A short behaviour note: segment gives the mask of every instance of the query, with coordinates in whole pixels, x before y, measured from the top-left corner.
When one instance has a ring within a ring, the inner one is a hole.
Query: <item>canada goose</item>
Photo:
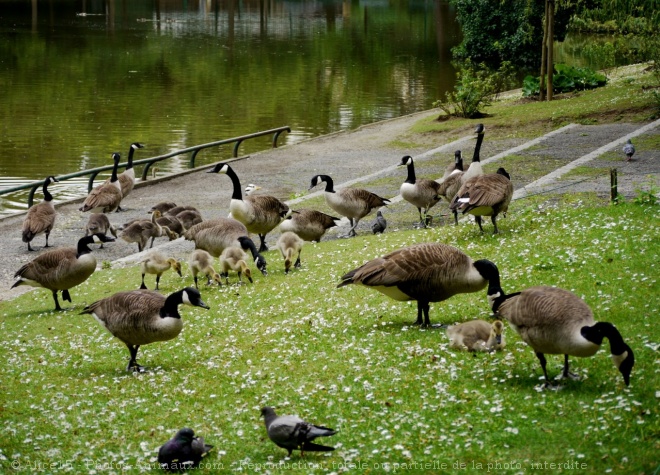
[[[44,197],[43,201],[36,205],[33,205],[28,211],[22,226],[22,241],[28,244],[28,251],[35,251],[31,246],[31,242],[38,234],[45,233],[46,241],[45,248],[50,247],[48,243],[49,236],[54,224],[56,216],[56,212],[53,202],[53,197],[48,190],[50,183],[59,181],[53,176],[49,176],[44,180],[43,187],[43,191]]]
[[[463,184],[450,204],[450,210],[455,211],[460,211],[464,214],[468,213],[474,215],[482,233],[482,216],[490,216],[494,227],[494,234],[499,234],[496,221],[499,214],[507,211],[513,195],[513,187],[509,175],[504,168],[500,167],[495,174],[486,174],[474,177]]]
[[[96,270],[96,260],[88,246],[90,243],[111,242],[115,240],[100,233],[81,238],[78,242],[77,247],[66,247],[49,250],[22,266],[13,276],[19,279],[13,284],[12,288],[22,285],[26,285],[34,287],[41,287],[51,290],[55,303],[55,310],[62,311],[58,299],[57,292],[61,291],[63,300],[71,302],[69,290],[87,280]]]
[[[288,274],[291,267],[292,260],[294,255],[298,255],[293,267],[299,268],[301,265],[300,254],[305,241],[298,236],[298,235],[292,232],[284,232],[279,238],[277,242],[277,247],[280,251],[285,261],[285,274]]]
[[[503,349],[505,345],[504,337],[502,336],[503,326],[502,322],[497,320],[491,324],[483,320],[475,320],[448,327],[446,331],[451,343],[450,346],[459,349],[465,349],[469,351],[486,351],[490,352]]]
[[[247,237],[247,230],[244,224],[232,218],[216,218],[216,219],[204,221],[192,227],[184,233],[184,237],[188,240],[194,240],[196,248],[204,250],[208,252],[214,257],[219,257],[226,248],[231,247],[239,247],[245,250],[249,249],[252,254],[256,267],[261,271],[263,275],[267,275],[265,258],[258,252],[252,240]]]
[[[272,407],[262,407],[261,414],[264,418],[268,436],[276,445],[287,450],[289,458],[292,454],[293,450],[300,449],[302,458],[305,451],[333,451],[335,447],[324,446],[311,442],[318,437],[328,437],[336,434],[336,430],[306,422],[297,416],[289,415],[278,416]]]
[[[609,339],[612,361],[623,376],[625,384],[629,385],[631,371],[634,365],[634,352],[625,342],[615,326],[607,322],[595,322],[592,311],[586,303],[574,294],[564,289],[542,286],[528,288],[522,291],[506,295],[499,285],[488,289],[488,300],[496,317],[506,319],[510,325],[534,351],[541,364],[546,381],[545,386],[549,386],[550,382],[547,372],[545,354],[564,354],[564,365],[562,376],[576,378],[569,371],[568,356],[587,357],[593,356],[599,349],[605,337]]]
[[[352,188],[344,188],[338,191],[333,190],[333,181],[331,177],[327,175],[317,175],[312,178],[311,183],[310,190],[322,182],[326,182],[325,193],[324,193],[326,202],[333,210],[349,219],[351,227],[347,236],[356,236],[355,230],[360,220],[367,215],[374,209],[382,206],[386,206],[390,201],[364,189]]]
[[[158,463],[162,469],[172,471],[180,471],[194,469],[201,460],[213,449],[213,445],[205,444],[203,437],[195,437],[193,429],[188,428],[184,428],[176,432],[173,438],[168,441],[159,448],[158,455]]]
[[[315,241],[319,242],[327,230],[333,227],[337,226],[337,222],[341,219],[312,209],[299,209],[292,212],[290,216],[283,220],[280,224],[280,232],[294,232],[301,238],[306,241]]]
[[[224,173],[231,179],[233,186],[233,192],[229,208],[233,218],[245,224],[248,231],[259,235],[261,243],[260,242],[259,252],[263,252],[268,250],[265,241],[265,235],[281,223],[281,220],[290,214],[290,210],[288,206],[277,198],[267,195],[256,195],[248,196],[243,200],[240,182],[238,177],[234,171],[229,165],[220,163],[207,173]]]
[[[242,279],[242,274],[245,274],[250,283],[254,283],[251,275],[251,271],[246,262],[247,255],[241,248],[232,246],[224,249],[219,259],[221,270],[220,275],[225,278],[225,281],[228,286],[229,282],[229,270],[237,272],[240,284],[243,284]]]
[[[455,155],[454,172],[448,175],[440,184],[438,194],[450,204],[453,198],[461,187],[461,178],[463,174],[463,162],[461,152],[459,149]],[[453,211],[456,226],[458,224],[458,215],[457,211]]]
[[[382,213],[380,210],[378,210],[374,221],[372,224],[372,230],[373,234],[377,234],[382,233],[386,230],[387,226],[387,222]]]
[[[167,226],[162,226],[158,224],[157,219],[161,217],[161,213],[157,210],[152,213],[152,220],[140,220],[132,223],[121,232],[120,236],[124,241],[137,243],[139,252],[144,250],[148,241],[151,237],[151,243],[149,247],[152,248],[156,237],[167,236],[171,240],[178,238],[178,235],[170,230]]]
[[[133,157],[135,150],[144,147],[139,143],[136,142],[131,144],[129,149],[127,163],[125,171],[117,176],[120,183],[122,195],[122,200],[126,198],[133,190],[135,183],[135,172],[133,168]],[[116,212],[123,211],[120,205],[118,206]]]
[[[156,210],[157,210],[161,212],[161,214],[164,214],[171,209],[176,207],[177,205],[173,202],[159,202],[150,209],[149,213],[151,213]]]
[[[635,148],[633,144],[632,143],[631,139],[628,139],[627,142],[622,149],[627,158],[627,161],[631,161],[633,156],[635,152]]]
[[[152,251],[140,261],[142,276],[142,280],[140,289],[147,289],[144,280],[146,274],[156,274],[156,285],[155,290],[159,290],[159,282],[162,274],[171,268],[178,273],[181,278],[182,276],[181,267],[181,263],[173,258],[168,258],[159,252],[157,251]]]
[[[196,288],[198,288],[198,274],[202,273],[207,276],[207,285],[211,285],[211,278],[219,284],[221,284],[221,276],[216,271],[213,266],[213,257],[207,251],[200,249],[195,249],[192,253],[189,259],[189,264],[194,280]]]
[[[166,341],[175,338],[181,331],[183,327],[181,316],[178,311],[178,305],[185,304],[209,309],[209,306],[204,303],[198,290],[191,287],[187,287],[166,297],[155,291],[145,290],[123,291],[88,305],[80,314],[91,314],[113,335],[126,344],[130,353],[130,359],[126,371],[142,372],[146,369],[137,363],[136,358],[140,346],[159,341]]]
[[[485,259],[474,261],[457,248],[445,244],[435,243],[422,243],[399,249],[379,258],[373,259],[342,276],[342,282],[336,287],[342,287],[349,284],[360,284],[374,289],[397,301],[417,300],[417,319],[415,324],[429,326],[429,303],[443,301],[456,294],[476,292],[484,288],[489,282],[499,284],[499,273],[495,264]]]
[[[123,197],[117,175],[117,170],[120,159],[120,153],[112,153],[114,164],[109,182],[105,182],[91,190],[80,209],[80,211],[85,212],[89,211],[106,213],[115,211],[119,206]]]
[[[195,210],[185,210],[176,214],[176,218],[181,224],[184,229],[187,229],[193,226],[202,222],[203,220],[201,215],[202,214]]]
[[[456,150],[454,153],[454,161],[447,166],[443,175],[440,181],[441,182],[448,178],[451,175],[459,171],[463,171],[462,165],[461,150]],[[460,158],[461,164],[460,170],[457,170],[456,165],[458,162]]]
[[[94,234],[101,233],[105,235],[110,231],[115,238],[117,237],[117,229],[110,223],[109,219],[106,214],[100,213],[91,213],[86,224],[85,229],[85,236]],[[99,248],[101,249],[105,246],[102,242]]]
[[[480,151],[484,138],[485,133],[485,129],[484,125],[480,123],[476,127],[474,132],[477,134],[477,139],[474,150],[473,154],[472,161],[468,168],[461,176],[461,182],[464,183],[469,179],[483,174],[482,167],[480,161]]]
[[[400,193],[403,198],[417,208],[420,220],[419,227],[427,227],[427,217],[429,209],[436,205],[441,198],[439,194],[440,184],[434,180],[426,179],[416,179],[413,157],[406,155],[401,160],[400,166],[407,166],[407,178],[400,187]]]

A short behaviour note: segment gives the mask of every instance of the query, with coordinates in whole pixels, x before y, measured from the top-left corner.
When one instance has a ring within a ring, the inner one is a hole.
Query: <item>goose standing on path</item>
[[[455,153],[454,171],[441,181],[438,193],[447,203],[451,203],[453,198],[461,187],[461,177],[463,174],[463,161],[461,151],[457,150]],[[454,210],[453,213],[456,225],[458,225],[458,213]]]
[[[80,314],[91,314],[113,335],[126,345],[130,354],[130,359],[126,371],[144,372],[145,368],[139,365],[136,360],[137,354],[140,346],[159,341],[168,341],[178,336],[183,327],[183,322],[178,310],[179,305],[184,304],[209,309],[209,306],[204,303],[198,290],[191,287],[187,287],[166,297],[155,291],[145,290],[139,290],[119,292],[109,297],[97,301],[87,306]]]
[[[41,287],[51,290],[55,303],[55,310],[62,311],[58,299],[57,292],[61,291],[63,300],[71,302],[69,290],[87,280],[96,270],[96,259],[87,245],[93,243],[111,242],[115,240],[99,233],[81,238],[78,242],[77,247],[66,247],[49,250],[22,266],[13,276],[19,279],[13,284],[12,288],[22,285],[26,285],[34,287]]]
[[[241,187],[239,179],[235,172],[229,165],[220,163],[207,173],[224,173],[231,179],[233,186],[233,192],[229,208],[233,218],[243,223],[246,227],[248,231],[259,235],[261,241],[259,249],[259,252],[264,252],[268,250],[265,241],[266,235],[276,227],[284,218],[290,214],[290,210],[288,206],[278,199],[269,195],[251,195],[243,199]]]
[[[528,288],[520,292],[506,295],[498,285],[497,287],[489,287],[488,300],[496,317],[506,319],[510,325],[534,351],[541,365],[546,381],[545,386],[551,386],[547,371],[545,354],[564,354],[563,377],[577,378],[569,370],[568,356],[587,357],[593,356],[600,348],[604,338],[609,338],[612,361],[623,376],[625,384],[629,385],[631,371],[634,365],[634,355],[632,350],[625,342],[615,326],[607,322],[595,322],[592,311],[586,303],[574,294],[564,289],[541,286]]]
[[[482,233],[482,216],[490,216],[494,227],[494,234],[498,234],[497,217],[500,213],[506,213],[513,195],[513,187],[509,175],[504,168],[500,167],[495,174],[486,174],[474,177],[463,184],[450,204],[450,209],[454,212],[460,211],[464,214],[468,213],[473,215]]]
[[[51,183],[59,181],[53,176],[49,176],[44,180],[43,187],[43,191],[44,197],[43,201],[36,205],[34,205],[29,209],[23,222],[22,231],[22,241],[28,244],[28,251],[35,251],[31,246],[31,242],[38,234],[45,233],[46,241],[45,248],[50,247],[48,243],[49,236],[55,221],[56,213],[53,201],[53,197],[47,188]]]
[[[119,153],[113,153],[112,157],[114,164],[109,182],[105,182],[91,190],[79,210],[83,212],[89,211],[107,213],[115,211],[119,206],[123,197],[117,173],[118,165],[121,157]]]
[[[118,175],[118,179],[120,183],[122,195],[122,199],[125,199],[133,190],[135,183],[135,172],[133,168],[133,158],[135,150],[144,147],[139,143],[136,142],[131,144],[129,150],[126,168],[124,172]],[[119,205],[116,211],[118,212],[124,210]]]
[[[441,197],[439,194],[440,187],[440,183],[429,179],[416,179],[413,157],[406,155],[401,160],[400,166],[407,166],[407,178],[400,188],[400,193],[403,198],[417,208],[420,220],[418,227],[427,228],[428,211],[440,201]]]
[[[397,301],[417,300],[417,319],[414,324],[426,326],[430,325],[429,312],[430,302],[440,302],[460,293],[470,293],[479,291],[488,285],[500,285],[499,271],[495,264],[485,259],[474,261],[460,250],[452,246],[436,243],[422,243],[400,249],[378,258],[373,259],[342,276],[342,282],[336,287],[342,287],[349,284],[358,284],[372,288]]]
[[[360,220],[375,209],[387,205],[390,201],[364,189],[354,188],[343,188],[336,192],[333,187],[333,181],[331,177],[327,175],[317,175],[312,178],[311,183],[310,190],[322,182],[326,182],[325,193],[325,199],[328,206],[341,215],[347,217],[349,220],[351,227],[346,237],[356,236],[356,228]]]
[[[298,210],[293,210],[290,216],[283,220],[280,224],[279,228],[282,233],[289,231],[293,232],[306,241],[314,241],[319,242],[327,230],[333,227],[337,226],[337,222],[341,219],[312,209],[300,209]]]

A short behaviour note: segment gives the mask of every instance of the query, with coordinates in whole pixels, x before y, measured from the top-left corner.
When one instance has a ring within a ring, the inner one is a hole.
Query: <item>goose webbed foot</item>
[[[130,361],[127,366],[126,370],[127,372],[138,373],[144,373],[148,371],[148,368],[138,364],[138,363],[134,361]]]
[[[561,379],[565,379],[578,380],[580,379],[578,375],[569,371],[569,362],[568,355],[565,355],[564,364],[563,370],[561,375]]]

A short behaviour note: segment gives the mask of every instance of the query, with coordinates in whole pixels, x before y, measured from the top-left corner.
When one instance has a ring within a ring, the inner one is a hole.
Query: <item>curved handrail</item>
[[[228,139],[220,140],[198,145],[175,151],[162,155],[133,161],[133,165],[145,165],[141,177],[143,181],[147,178],[149,169],[152,164],[169,158],[187,153],[191,153],[191,157],[189,163],[189,168],[195,168],[195,160],[198,152],[207,148],[234,143],[233,154],[233,158],[237,157],[240,144],[245,140],[273,134],[272,147],[277,149],[277,141],[280,135],[285,131],[291,133],[289,125]],[[94,181],[97,175],[104,171],[111,170],[114,165],[107,165],[105,166],[80,171],[56,177],[58,181],[65,181],[72,178],[76,178],[81,176],[90,175],[88,183],[88,192],[92,190]],[[28,197],[28,208],[33,205],[34,195],[37,189],[43,185],[43,180],[38,181],[0,190],[0,195],[3,195],[26,189],[30,189]],[[128,163],[122,163],[119,167],[125,167]]]

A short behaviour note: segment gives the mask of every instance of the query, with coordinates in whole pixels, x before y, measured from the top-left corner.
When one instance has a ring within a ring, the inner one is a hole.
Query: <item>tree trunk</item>
[[[547,39],[548,17],[548,4],[549,0],[545,0],[545,10],[543,24],[542,56],[541,61],[540,78],[539,87],[540,85],[539,98],[540,102],[545,100],[545,76],[546,72],[547,52]]]
[[[553,46],[554,42],[554,22],[555,0],[548,0],[548,24],[547,28],[548,32],[546,45],[547,51],[547,100],[551,101],[553,97],[553,84],[554,62],[554,50]]]

